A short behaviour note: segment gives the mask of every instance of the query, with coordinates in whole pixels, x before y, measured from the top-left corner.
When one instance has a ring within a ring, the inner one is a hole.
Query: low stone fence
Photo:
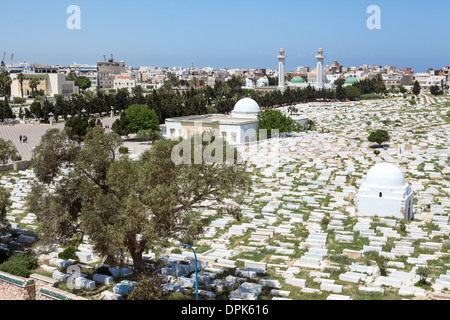
[[[37,274],[32,274],[28,279],[12,275],[4,272],[0,272],[0,300],[89,300],[82,297],[80,297],[57,288],[59,281],[54,279]]]
[[[26,161],[19,161],[12,163],[0,165],[0,170],[1,172],[5,171],[9,171],[13,170],[14,171],[25,170],[29,168],[31,166],[32,162],[28,160],[24,160]]]
[[[0,300],[35,300],[35,287],[34,280],[11,275],[11,274],[0,272]]]

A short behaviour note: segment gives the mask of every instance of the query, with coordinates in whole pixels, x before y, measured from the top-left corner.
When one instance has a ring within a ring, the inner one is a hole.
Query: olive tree
[[[105,133],[97,126],[87,133],[83,148],[70,149],[70,155],[55,159],[51,164],[54,168],[50,169],[44,168],[44,159],[54,152],[44,138],[35,160],[34,170],[38,172],[42,170],[44,174],[36,174],[40,181],[34,185],[29,201],[31,210],[36,212],[39,229],[46,243],[57,244],[81,239],[87,235],[97,251],[103,255],[107,264],[114,266],[123,266],[126,257],[131,257],[134,264],[134,271],[139,274],[147,271],[143,254],[150,250],[157,253],[170,245],[171,239],[177,239],[185,243],[193,243],[203,231],[209,220],[200,214],[204,206],[219,205],[223,211],[240,218],[238,205],[230,199],[250,191],[251,180],[244,164],[234,163],[211,163],[204,161],[200,163],[177,163],[172,160],[172,151],[181,141],[159,140],[135,162],[126,156],[117,156],[117,151],[123,142],[116,133]],[[60,179],[54,179],[63,165],[69,166],[69,172]],[[201,146],[203,151],[209,147],[208,143],[204,142]],[[63,134],[59,136],[61,144]],[[190,155],[194,161],[194,154]]]

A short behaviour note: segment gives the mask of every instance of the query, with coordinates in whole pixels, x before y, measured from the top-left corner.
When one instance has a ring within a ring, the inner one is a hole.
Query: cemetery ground
[[[450,96],[432,97],[423,95],[413,107],[407,99],[325,104],[305,104],[296,106],[300,111],[294,118],[315,120],[317,130],[297,134],[290,138],[266,140],[249,146],[238,146],[254,179],[253,191],[241,199],[242,218],[238,221],[232,217],[219,215],[217,207],[210,207],[201,213],[212,221],[194,245],[199,261],[199,294],[201,299],[232,300],[274,300],[278,299],[307,300],[407,300],[450,299],[450,168],[449,163],[450,113]],[[11,190],[12,203],[7,215],[12,227],[9,233],[1,239],[3,249],[19,252],[31,246],[39,255],[39,268],[32,271],[59,281],[57,287],[90,299],[124,300],[138,284],[132,274],[133,266],[130,258],[127,268],[111,268],[102,264],[101,254],[95,251],[87,238],[75,249],[60,247],[45,254],[40,245],[35,223],[36,215],[28,211],[26,200],[34,174],[29,170],[2,173],[0,183]],[[408,221],[385,217],[358,217],[356,209],[356,196],[368,170],[378,162],[390,162],[400,167],[414,192],[414,221]],[[144,256],[152,270],[164,278],[165,299],[195,299],[194,255],[191,250],[174,245],[159,257],[150,251]],[[391,140],[378,156],[367,139],[371,131],[382,128],[390,133]],[[79,265],[81,273],[75,281],[76,289],[67,289],[68,266]],[[421,283],[420,267],[426,267],[429,273]]]

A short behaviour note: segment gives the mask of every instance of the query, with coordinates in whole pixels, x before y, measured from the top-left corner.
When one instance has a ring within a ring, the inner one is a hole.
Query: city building
[[[418,73],[414,74],[414,81],[418,81],[422,89],[427,90],[429,90],[431,86],[435,86],[437,85],[440,89],[444,89],[445,88],[446,80],[446,76],[439,76],[433,75],[429,73]]]
[[[113,88],[116,90],[121,90],[119,89],[127,88],[130,93],[132,89],[132,88],[136,87],[136,80],[132,79],[132,76],[129,74],[126,73],[118,75],[115,76]]]
[[[75,85],[74,81],[66,81],[66,77],[64,74],[56,73],[44,74],[43,72],[38,74],[24,74],[25,78],[22,85],[23,87],[23,93],[24,97],[31,95],[32,91],[31,87],[29,85],[30,79],[36,78],[39,80],[39,84],[35,90],[37,91],[43,90],[46,96],[53,96],[56,94],[61,94],[67,97],[71,96],[72,93],[79,93],[79,88]],[[17,78],[17,73],[10,75],[12,80],[11,89],[11,93],[12,97],[21,97],[22,95],[21,85]]]
[[[100,89],[105,90],[110,89],[114,89],[114,81],[117,75],[122,74],[126,72],[126,66],[124,62],[115,62],[112,58],[105,62],[97,62],[97,78],[98,76],[97,84]]]
[[[290,87],[294,87],[305,88],[309,86],[313,87],[317,90],[324,89],[330,89],[335,88],[335,83],[329,82],[324,70],[324,66],[323,64],[325,57],[324,53],[322,48],[320,48],[316,56],[317,62],[317,66],[312,71],[307,74],[307,81],[301,76],[297,76],[293,77],[288,85]]]

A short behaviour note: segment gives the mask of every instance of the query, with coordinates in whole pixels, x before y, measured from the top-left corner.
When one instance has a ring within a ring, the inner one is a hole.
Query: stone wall
[[[0,300],[35,300],[35,285],[33,279],[27,279],[9,274],[8,273],[0,272]]]
[[[10,171],[14,169],[14,167],[13,163],[9,163],[11,164],[6,164],[0,165],[0,171]]]
[[[57,288],[59,281],[54,279],[37,274],[32,274],[28,279],[12,275],[4,272],[0,272],[0,300],[89,300],[85,298],[80,297]]]
[[[31,161],[28,161],[24,160],[26,161],[22,161],[14,162],[13,165],[13,170],[17,171],[21,170],[25,170],[29,168],[31,165]]]
[[[88,300],[88,299],[76,296],[76,295],[68,293],[68,292],[55,288],[51,286],[47,286],[39,289],[39,294],[36,290],[36,294],[39,295],[39,299],[35,299],[38,300]]]
[[[17,161],[17,162],[6,164],[0,165],[0,172],[13,170],[15,171],[24,170],[28,169],[31,165],[31,161]]]
[[[41,289],[48,287],[52,287],[53,288],[57,287],[59,280],[57,280],[37,274],[33,274],[29,277],[34,280],[35,286],[35,299],[38,300],[54,300],[48,298],[44,295],[42,294]]]

